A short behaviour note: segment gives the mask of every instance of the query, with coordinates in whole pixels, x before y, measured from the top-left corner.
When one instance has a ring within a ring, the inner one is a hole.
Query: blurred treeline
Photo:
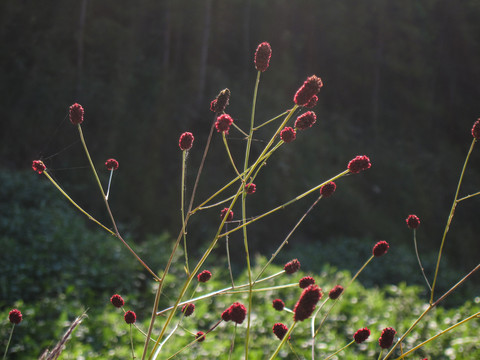
[[[388,1],[382,0],[360,1],[173,0],[31,1],[3,0],[0,4],[0,45],[1,169],[26,170],[34,159],[41,157],[63,187],[101,220],[108,221],[75,128],[68,122],[67,109],[75,101],[85,106],[84,132],[94,160],[100,169],[107,158],[115,157],[121,164],[114,176],[111,203],[118,221],[140,242],[147,234],[168,232],[175,237],[180,226],[179,198],[181,155],[176,142],[183,131],[193,131],[196,143],[190,153],[187,192],[190,192],[213,117],[208,104],[226,86],[233,92],[228,111],[239,126],[247,130],[255,75],[253,55],[258,42],[270,41],[273,51],[270,68],[262,76],[257,105],[257,121],[266,120],[291,107],[293,95],[308,75],[317,74],[325,81],[316,110],[318,123],[276,154],[257,180],[257,193],[251,197],[250,215],[262,213],[344,170],[350,158],[366,153],[374,164],[369,171],[340,180],[334,197],[321,202],[299,230],[292,244],[315,244],[315,248],[346,238],[388,240],[393,248],[406,247],[413,257],[412,233],[405,226],[406,215],[416,213],[423,221],[417,235],[422,254],[437,252],[464,158],[471,141],[470,129],[480,113],[480,3],[476,1],[424,0]],[[479,247],[478,198],[460,204],[446,243],[449,263],[463,273],[478,262]],[[313,201],[313,197],[292,206],[252,228],[255,235],[248,238],[253,250],[268,253],[280,242]],[[219,136],[215,136],[197,196],[197,203],[233,176]],[[209,239],[218,219],[218,208],[191,223],[188,235],[193,246]],[[461,194],[465,195],[480,190],[479,149],[475,149]],[[241,163],[244,142],[240,133],[232,130],[229,135],[234,157]],[[257,153],[268,134],[259,132],[253,151]],[[238,235],[233,235],[231,246],[243,249]],[[433,274],[434,256],[425,265],[428,275]]]

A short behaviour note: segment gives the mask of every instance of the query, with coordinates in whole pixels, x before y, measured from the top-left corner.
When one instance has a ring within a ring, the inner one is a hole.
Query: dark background
[[[472,138],[469,130],[479,115],[480,51],[480,3],[476,1],[452,1],[442,0],[389,2],[382,0],[365,1],[187,1],[122,0],[41,2],[4,0],[0,4],[0,137],[0,170],[9,174],[29,169],[33,159],[42,159],[58,181],[78,202],[104,222],[108,221],[74,126],[68,122],[68,106],[77,101],[85,107],[84,133],[93,158],[100,170],[106,158],[115,157],[121,164],[114,176],[111,205],[118,221],[140,245],[149,234],[168,233],[175,238],[180,227],[179,195],[181,164],[178,137],[184,131],[194,132],[195,144],[189,155],[188,189],[190,191],[213,117],[208,104],[226,86],[233,92],[228,110],[240,127],[247,130],[255,75],[252,56],[259,42],[268,41],[274,49],[269,69],[262,75],[257,105],[258,123],[291,108],[293,95],[308,75],[317,74],[324,82],[316,112],[319,119],[313,128],[299,135],[295,142],[280,149],[256,181],[257,191],[249,205],[250,214],[258,214],[282,203],[344,170],[349,160],[358,155],[369,155],[373,165],[369,171],[340,180],[334,197],[321,202],[298,231],[288,251],[314,255],[307,261],[313,269],[325,260],[347,268],[353,259],[369,255],[356,253],[354,244],[362,243],[368,250],[375,241],[388,240],[393,249],[405,249],[392,258],[393,270],[387,274],[387,281],[405,280],[399,268],[405,263],[415,267],[411,232],[404,226],[407,214],[416,213],[422,222],[417,234],[427,273],[432,278],[437,252],[462,165]],[[459,205],[447,241],[445,263],[461,275],[478,263],[478,197]],[[269,255],[313,201],[313,197],[299,202],[252,228],[251,251]],[[213,142],[197,198],[201,200],[233,176],[218,134]],[[218,208],[193,221],[188,231],[193,256],[210,239],[218,221]],[[480,157],[476,148],[471,159],[460,194],[465,195],[479,191]],[[230,131],[232,154],[240,162],[245,142],[237,131]],[[43,198],[34,185],[47,180],[31,172],[22,175],[38,178],[27,182],[37,199]],[[232,248],[242,251],[242,239],[237,235],[232,237]],[[257,154],[263,142],[256,141],[252,152]],[[417,279],[411,282],[423,281],[416,267]],[[103,170],[102,180],[106,182],[109,175]],[[338,253],[324,251],[338,247]],[[267,139],[260,132],[258,141]]]

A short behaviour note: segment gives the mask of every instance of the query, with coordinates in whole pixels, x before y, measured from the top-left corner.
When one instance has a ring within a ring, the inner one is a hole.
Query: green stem
[[[344,350],[350,346],[356,341],[354,340],[352,340],[352,341],[340,349],[338,350],[334,353],[325,358],[324,360],[327,360],[331,358],[337,354]],[[313,358],[311,359],[313,360]]]
[[[221,237],[223,237],[255,222],[266,216],[267,216],[279,210],[283,209],[289,205],[301,199],[315,191],[319,189],[326,184],[339,178],[347,174],[350,170],[346,170],[341,173],[322,183],[309,190],[289,201],[265,213],[260,215],[249,221],[245,223],[219,235]]]
[[[209,205],[197,208],[199,209],[197,210],[203,210],[215,207],[220,205],[233,199],[235,195],[233,195],[228,198],[218,202],[214,204]]]
[[[379,355],[378,360],[380,360],[383,353],[383,349],[384,351],[383,347],[382,350],[381,350]]]
[[[269,359],[269,360],[273,360],[278,354],[285,342],[289,340],[288,339],[293,330],[297,323],[295,320],[294,322],[285,335],[273,354]]]
[[[271,122],[272,122],[283,116],[285,116],[291,110],[288,110],[280,114],[273,118],[263,123],[258,126],[253,128],[253,131],[255,131],[268,124]]]
[[[413,348],[399,357],[394,360],[399,360],[404,358],[425,345],[439,337],[444,334],[469,321],[480,316],[480,312],[477,312],[477,313],[470,316],[461,321],[442,331],[437,334],[429,339],[418,345]]]
[[[130,339],[132,355],[132,359],[135,359],[135,355],[134,351],[133,340],[132,328],[132,324],[130,324]]]
[[[300,219],[293,228],[287,236],[282,243],[277,249],[275,253],[271,256],[270,260],[266,263],[257,276],[254,282],[255,283],[258,278],[263,274],[266,269],[276,257],[278,254],[282,249],[288,242],[288,241],[298,227],[303,221],[313,208],[319,201],[322,197],[321,195],[310,207],[307,211]]]
[[[90,220],[94,222],[108,232],[113,235],[116,236],[115,232],[114,232],[102,224],[77,204],[57,183],[50,175],[47,171],[46,169],[43,173],[60,192],[63,196],[67,198],[72,204]]]
[[[183,150],[182,153],[182,163],[181,186],[181,212],[183,235],[184,248],[185,260],[185,269],[187,274],[189,274],[188,257],[187,249],[186,234],[185,216],[184,209],[184,205],[185,199],[184,201],[185,193],[185,181],[186,165],[187,151],[189,150]]]
[[[6,357],[13,334],[15,326],[15,324],[13,324],[11,329],[9,337],[6,348],[4,353],[3,360],[7,359],[6,358]]]
[[[474,144],[475,146],[476,139],[473,139],[467,155],[461,172],[454,199],[447,222],[442,239],[438,255],[437,263],[431,292],[430,303],[434,302],[433,301],[435,287],[439,269],[440,262],[445,241],[445,239],[454,215],[455,209],[458,203],[458,196],[460,188],[466,168],[469,158],[473,150]]]
[[[228,156],[230,161],[238,177],[241,178],[241,176],[235,164],[228,145],[226,137],[225,132],[222,133],[222,137]]]
[[[416,229],[413,229],[414,240],[414,244],[417,260],[421,270],[423,276],[430,291],[432,290],[431,286],[427,278],[423,267],[421,262],[418,250],[416,238]]]
[[[480,195],[480,192],[476,192],[476,193],[466,196],[457,200],[457,203],[470,198]]]
[[[247,284],[238,285],[234,288],[235,287],[230,287],[215,291],[208,294],[203,295],[196,298],[190,299],[190,300],[179,303],[179,306],[182,306],[190,302],[194,302],[222,294],[225,294],[232,290],[237,289],[245,288],[250,286],[251,285],[247,283]],[[285,273],[286,272],[282,271],[257,281],[257,284],[274,278],[279,276]],[[160,311],[156,313],[156,315],[160,315],[174,308],[173,307],[173,306]],[[295,283],[294,286],[298,286],[298,283]],[[267,290],[272,290],[272,288],[267,288]],[[292,285],[288,285],[289,288]],[[275,288],[278,289],[278,287]]]
[[[232,271],[230,255],[229,246],[229,237],[227,236],[225,237],[226,249],[227,256],[228,268],[229,272],[232,286],[233,289],[235,287],[233,275]],[[227,229],[227,225],[226,224],[225,229]]]

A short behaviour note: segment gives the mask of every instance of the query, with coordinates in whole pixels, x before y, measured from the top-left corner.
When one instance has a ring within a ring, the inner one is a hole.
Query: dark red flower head
[[[232,210],[230,210],[230,212],[228,208],[223,208],[225,209],[221,210],[220,218],[223,220],[223,219],[227,213],[228,212],[227,218],[226,221],[232,221],[233,219],[234,214]]]
[[[471,131],[473,137],[477,140],[479,140],[480,138],[480,119],[478,119],[474,124]]]
[[[274,299],[272,303],[274,309],[278,311],[282,311],[283,310],[285,306],[284,302],[280,299]]]
[[[20,310],[16,309],[12,309],[9,313],[9,321],[13,324],[19,324],[22,320],[22,314]]]
[[[234,302],[229,308],[229,312],[230,320],[237,323],[238,324],[242,324],[246,317],[247,311],[246,307],[242,304],[238,302]]]
[[[117,170],[119,166],[119,165],[118,161],[112,158],[113,159],[108,159],[105,163],[107,170]]]
[[[315,284],[315,280],[313,277],[309,276],[306,276],[301,279],[300,279],[299,283],[299,287],[303,289],[304,289],[310,285]]]
[[[215,99],[211,102],[210,107],[211,111],[218,113],[223,113],[226,107],[229,103],[230,95],[231,95],[230,91],[227,87],[219,93]]]
[[[312,111],[308,111],[301,115],[297,118],[294,125],[297,130],[304,130],[311,127],[316,121],[316,114]]]
[[[371,166],[370,160],[367,156],[363,155],[364,156],[357,156],[349,162],[348,167],[351,173],[355,173],[354,174],[358,173],[363,170],[369,169]]]
[[[83,122],[84,118],[84,111],[83,107],[80,104],[76,103],[72,105],[71,105],[69,109],[69,117],[71,122],[75,125],[80,124]]]
[[[227,322],[231,320],[230,309],[230,307],[223,311],[223,312],[221,316],[222,320],[226,321]]]
[[[198,342],[203,342],[205,340],[206,336],[204,332],[200,331],[199,330],[196,334],[196,337],[195,337]]]
[[[280,136],[282,140],[286,143],[289,143],[295,140],[296,136],[296,131],[292,128],[290,127],[286,127],[280,132]]]
[[[42,174],[46,167],[42,161],[40,160],[34,160],[32,164],[32,169],[38,173],[38,174]]]
[[[301,265],[299,261],[296,259],[294,259],[284,265],[284,267],[285,273],[290,274],[292,274],[296,272],[300,269]]]
[[[336,190],[336,186],[335,182],[329,182],[320,188],[320,195],[323,197],[328,197],[332,195],[335,191]]]
[[[256,50],[255,55],[255,66],[258,71],[264,72],[268,68],[270,59],[271,58],[272,50],[270,45],[268,42],[264,42],[260,44],[259,44]]]
[[[417,216],[412,214],[413,215],[409,215],[406,220],[407,226],[411,229],[416,229],[418,228],[420,224],[420,220]]]
[[[203,270],[202,272],[197,275],[198,281],[203,283],[208,281],[212,277],[212,273],[211,272],[207,270]]]
[[[182,151],[191,149],[193,145],[194,137],[192,133],[188,132],[185,132],[180,136],[179,141],[179,146]]]
[[[191,303],[190,303],[183,305],[183,306],[181,310],[185,317],[192,315],[195,309],[195,304]]]
[[[375,257],[379,257],[387,253],[389,246],[388,242],[382,240],[376,243],[373,248],[373,254]]]
[[[381,348],[386,349],[392,346],[394,338],[396,332],[393,328],[389,327],[388,327],[384,329],[383,330],[379,339],[379,344]]]
[[[288,327],[282,323],[275,323],[272,329],[274,334],[281,340],[282,340],[288,331]],[[290,337],[289,338],[290,340]]]
[[[304,289],[299,299],[294,308],[294,321],[302,321],[310,317],[314,311],[317,303],[323,297],[322,289],[316,285],[311,285]]]
[[[230,115],[226,114],[223,114],[218,117],[217,118],[215,125],[217,132],[223,132],[226,134],[228,134],[230,127],[233,123],[233,119]]]
[[[322,80],[314,75],[309,77],[299,89],[296,93],[294,97],[294,102],[299,106],[303,106],[309,103],[309,102],[314,96],[318,94],[320,90],[323,85]]]
[[[370,335],[370,330],[367,328],[363,328],[356,331],[353,337],[356,343],[360,344],[361,343],[367,340]]]
[[[343,293],[344,289],[341,285],[336,285],[330,290],[329,294],[329,298],[333,300],[335,300]]]
[[[249,183],[245,185],[245,189],[247,193],[248,194],[252,194],[256,192],[256,185],[253,183]]]
[[[312,108],[316,106],[318,101],[318,96],[316,95],[314,95],[305,106],[307,108]]]
[[[136,316],[135,312],[131,311],[127,311],[124,315],[124,319],[127,324],[134,324],[136,321]]]
[[[120,308],[125,304],[124,300],[120,295],[116,294],[110,298],[110,301],[115,307]]]

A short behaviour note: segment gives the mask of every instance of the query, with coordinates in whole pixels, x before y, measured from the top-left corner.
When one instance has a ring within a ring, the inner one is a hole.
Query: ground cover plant
[[[240,359],[309,358],[314,359],[357,358],[399,359],[455,355],[467,351],[469,355],[480,354],[472,335],[478,328],[479,308],[471,300],[455,311],[439,310],[437,306],[466,282],[478,269],[480,264],[450,286],[444,294],[438,294],[438,276],[445,242],[457,205],[480,194],[462,195],[461,188],[469,158],[480,135],[480,120],[475,122],[471,131],[472,141],[463,166],[443,236],[440,240],[435,272],[430,278],[424,271],[420,253],[416,250],[416,260],[427,289],[427,296],[418,288],[391,285],[380,291],[365,290],[356,281],[369,264],[389,256],[391,251],[388,239],[373,240],[354,274],[327,269],[321,274],[301,273],[301,259],[291,259],[280,267],[275,263],[286,244],[295,240],[295,232],[313,208],[334,200],[335,191],[370,169],[373,164],[368,155],[354,155],[339,166],[338,172],[318,181],[316,185],[288,200],[278,194],[278,205],[260,214],[251,214],[248,205],[262,189],[255,184],[265,166],[281,157],[283,147],[298,146],[318,119],[314,111],[323,86],[321,77],[309,75],[292,96],[293,102],[270,119],[259,121],[255,116],[260,79],[269,68],[272,51],[269,43],[258,44],[253,61],[257,72],[249,123],[239,122],[236,115],[228,113],[228,105],[235,98],[226,87],[210,103],[213,119],[200,164],[189,164],[189,153],[195,150],[195,135],[188,131],[179,136],[178,142],[182,174],[179,189],[181,228],[177,237],[170,242],[147,243],[147,249],[135,249],[118,228],[109,200],[115,190],[115,173],[121,165],[115,158],[106,159],[104,166],[109,175],[105,185],[90,155],[82,127],[88,125],[88,111],[75,102],[69,109],[69,120],[76,128],[111,224],[100,221],[68,194],[55,179],[54,169],[49,169],[47,161],[33,160],[32,170],[48,179],[73,207],[117,241],[113,249],[121,248],[131,257],[121,259],[118,267],[128,269],[123,279],[117,279],[124,291],[111,292],[109,308],[97,313],[94,309],[79,312],[77,317],[49,348],[40,354],[42,359],[77,358],[87,353],[92,357],[159,359],[182,358],[225,358]],[[251,227],[264,218],[309,198],[313,200],[284,239],[275,239],[277,249],[270,258],[253,259],[249,251],[249,238],[256,236]],[[223,142],[226,167],[231,167],[232,177],[205,199],[197,200],[196,193],[199,182],[209,174],[203,174],[204,163],[209,154],[209,146],[215,135]],[[140,268],[147,275],[154,294],[150,310],[136,307],[123,281]],[[218,219],[218,227],[198,256],[192,256],[188,234],[196,230],[190,220],[213,213]],[[229,241],[234,237],[242,238],[244,251],[240,254],[247,265],[241,276],[233,276]],[[21,353],[14,336],[16,329],[30,317],[18,306],[7,313],[11,327],[5,349],[5,359],[11,343]],[[410,230],[415,250],[421,221],[415,214],[405,214],[405,227]],[[229,138],[234,131],[242,137],[243,156],[240,160]],[[95,317],[95,334],[82,334],[82,324]],[[105,339],[105,343],[86,349],[81,345],[97,335]],[[162,263],[155,266],[145,260],[151,253],[161,253]],[[187,184],[187,169],[196,169],[193,184]],[[109,272],[99,274],[98,282],[113,281]],[[227,253],[221,258],[214,256],[221,243]]]

